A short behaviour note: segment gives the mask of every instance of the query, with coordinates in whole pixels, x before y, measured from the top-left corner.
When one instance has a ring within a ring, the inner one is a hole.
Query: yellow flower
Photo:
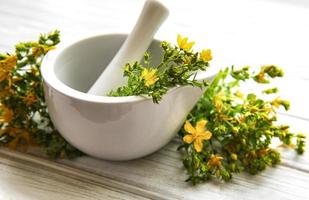
[[[186,121],[184,127],[185,131],[190,134],[188,134],[183,137],[184,142],[191,144],[193,141],[194,143],[194,147],[197,152],[201,152],[203,147],[203,140],[208,140],[212,137],[212,133],[209,131],[204,129],[207,123],[207,121],[205,120],[201,120],[199,121],[198,121],[195,128],[193,127],[189,121]]]
[[[195,43],[196,42],[191,41],[193,42],[188,42],[188,38],[187,37],[183,38],[182,38],[180,34],[178,34],[177,39],[177,41],[179,48],[184,49],[182,50],[188,51],[192,48]]]
[[[200,52],[200,59],[205,62],[210,62],[208,61],[212,60],[212,53],[210,49],[206,49],[208,50],[202,50],[202,52]]]
[[[223,158],[223,157],[216,155],[211,155],[211,156],[208,162],[207,161],[207,166],[211,167],[209,168],[214,168],[222,166],[221,165],[221,161]]]
[[[148,69],[146,68],[142,71],[141,78],[145,80],[145,86],[148,87],[152,85],[159,80],[159,79],[156,74],[157,72],[157,70],[155,69]]]

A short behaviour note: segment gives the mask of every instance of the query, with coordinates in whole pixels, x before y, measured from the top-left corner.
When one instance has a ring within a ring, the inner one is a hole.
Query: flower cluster
[[[30,42],[20,43],[16,45],[15,54],[0,54],[0,143],[14,149],[26,150],[29,145],[40,145],[45,147],[49,156],[54,157],[72,157],[82,154],[64,140],[55,129],[49,117],[43,94],[42,78],[39,70],[43,57],[59,43],[59,32],[55,31],[45,35],[41,35],[38,42]]]
[[[194,184],[216,177],[226,181],[232,179],[232,174],[244,171],[255,174],[270,166],[280,163],[280,153],[269,146],[273,138],[277,138],[286,145],[294,148],[300,154],[304,152],[305,138],[304,134],[292,134],[287,125],[276,125],[276,110],[281,106],[288,110],[290,105],[288,101],[277,97],[270,101],[266,101],[260,98],[255,94],[244,94],[241,90],[240,82],[254,81],[258,84],[268,84],[272,78],[284,76],[283,70],[274,65],[262,66],[258,73],[250,72],[250,67],[246,66],[237,71],[232,67],[218,73],[215,79],[208,87],[205,93],[188,116],[180,133],[183,142],[179,148],[184,153],[183,162],[189,174],[188,180]],[[197,52],[193,52],[194,43],[187,38],[178,35],[177,40],[178,46],[174,47],[163,41],[162,46],[164,54],[161,64],[157,66],[149,66],[149,53],[145,53],[145,60],[146,66],[138,62],[132,65],[127,64],[123,73],[128,79],[128,84],[109,94],[113,96],[144,95],[150,95],[157,104],[169,88],[181,85],[191,85],[199,87],[206,85],[189,79],[195,75],[197,70],[205,70],[212,59],[211,50],[207,49]],[[274,94],[278,92],[278,88],[270,88],[262,92],[266,94]]]
[[[272,65],[270,66],[263,66],[260,71],[256,74],[249,72],[249,66],[236,71],[233,67],[220,72],[209,86],[202,97],[188,116],[183,128],[179,134],[183,139],[183,143],[180,147],[184,155],[183,163],[189,174],[188,180],[195,184],[209,179],[213,176],[226,181],[232,179],[232,174],[244,171],[255,174],[263,170],[268,166],[273,166],[280,162],[280,155],[278,151],[269,147],[273,138],[277,138],[286,146],[294,148],[298,154],[303,154],[305,145],[305,136],[302,134],[295,134],[289,131],[289,125],[277,125],[276,120],[276,110],[281,106],[288,111],[290,105],[288,101],[277,97],[270,101],[263,100],[253,93],[245,94],[240,91],[241,85],[245,82],[250,81],[254,81],[265,84],[270,82],[270,78],[283,77],[283,71],[277,66]],[[273,94],[277,92],[278,88],[271,88],[263,91],[264,94]],[[190,124],[196,124],[195,128]]]
[[[178,86],[189,85],[200,87],[207,85],[208,83],[196,81],[194,78],[198,70],[205,70],[209,67],[209,62],[212,58],[211,50],[207,49],[200,52],[194,52],[192,49],[194,42],[189,42],[187,37],[183,38],[178,34],[177,40],[178,46],[173,46],[167,42],[162,42],[161,46],[162,48],[163,54],[161,63],[157,66],[153,66],[151,63],[151,59],[149,53],[145,53],[144,62],[136,62],[133,64],[127,64],[124,68],[124,76],[128,78],[128,84],[109,93],[110,96],[119,96],[142,95],[147,95],[152,97],[154,102],[158,104],[162,97],[170,88]]]

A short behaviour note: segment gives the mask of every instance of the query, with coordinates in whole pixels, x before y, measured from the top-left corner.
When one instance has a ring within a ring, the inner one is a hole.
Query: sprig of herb
[[[81,153],[65,141],[58,133],[51,121],[47,110],[43,93],[42,78],[40,72],[41,61],[48,51],[52,50],[60,42],[59,31],[54,31],[48,34],[44,34],[40,36],[38,42],[25,42],[17,44],[15,48],[15,54],[0,54],[0,143],[14,149],[18,148],[24,151],[30,145],[37,145],[44,146],[48,155],[53,158],[62,157],[75,157],[81,155]]]
[[[119,88],[116,90],[109,93],[110,96],[119,96],[142,95],[147,95],[153,98],[153,102],[157,103],[161,100],[163,95],[171,88],[176,86],[191,85],[198,87],[202,87],[207,85],[207,83],[195,80],[195,76],[198,70],[205,70],[209,67],[209,62],[212,58],[211,51],[208,49],[201,52],[193,52],[192,49],[194,42],[188,42],[188,38],[183,38],[178,34],[178,46],[173,46],[167,42],[162,42],[161,46],[163,51],[162,62],[157,66],[151,66],[151,58],[148,52],[144,54],[144,63],[136,62],[133,64],[127,64],[124,68],[124,76],[128,78],[127,85]]]
[[[190,177],[186,180],[195,184],[208,180],[213,177],[227,181],[232,178],[232,174],[246,171],[252,174],[256,174],[269,166],[274,166],[280,162],[280,153],[275,149],[269,148],[273,138],[277,138],[286,146],[294,148],[298,154],[303,154],[305,145],[305,135],[290,133],[288,125],[276,125],[276,111],[281,105],[287,111],[290,106],[289,102],[278,97],[269,102],[252,93],[245,95],[240,91],[242,82],[254,81],[258,84],[268,84],[274,78],[284,76],[283,70],[274,65],[262,66],[258,73],[251,72],[249,65],[237,71],[232,67],[219,72],[215,79],[208,87],[206,91],[189,115],[182,129],[179,134],[183,142],[179,148],[183,154],[183,163]],[[158,103],[169,88],[184,85],[202,87],[207,84],[198,82],[191,78],[195,76],[197,70],[206,70],[212,57],[210,50],[204,50],[199,53],[192,50],[194,42],[188,42],[188,38],[182,38],[178,35],[178,46],[172,46],[166,42],[161,43],[164,53],[161,65],[154,67],[145,66],[136,61],[133,65],[127,64],[124,70],[124,76],[128,77],[128,84],[109,94],[113,96],[146,95],[151,96],[154,102]],[[274,94],[278,92],[278,88],[270,88],[261,93],[266,94]],[[145,63],[149,64],[149,54],[145,54]]]
[[[274,166],[280,162],[280,154],[277,150],[270,147],[271,142],[273,138],[277,138],[286,146],[294,148],[298,154],[303,154],[305,145],[305,136],[302,134],[295,134],[289,131],[289,125],[276,125],[276,110],[281,106],[287,111],[290,105],[288,101],[278,98],[278,97],[270,101],[265,100],[252,93],[245,95],[240,90],[242,83],[254,80],[258,83],[269,83],[271,78],[279,77],[283,77],[283,71],[277,66],[272,65],[262,67],[260,72],[256,74],[250,71],[248,66],[236,71],[233,67],[219,72],[214,81],[211,83],[202,97],[188,116],[185,124],[179,135],[183,139],[183,143],[179,148],[183,154],[183,163],[189,174],[188,180],[194,184],[209,180],[212,176],[226,181],[232,179],[232,174],[246,171],[252,174],[256,174],[264,169],[268,166]],[[277,92],[279,90],[271,88],[264,93],[268,94]]]

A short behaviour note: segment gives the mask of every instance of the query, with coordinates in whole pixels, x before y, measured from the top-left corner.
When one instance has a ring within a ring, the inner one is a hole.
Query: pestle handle
[[[123,76],[123,67],[126,63],[134,61],[139,61],[143,57],[144,53],[148,48],[153,39],[155,34],[161,25],[167,17],[169,13],[167,8],[163,4],[156,0],[147,0],[144,5],[143,9],[134,28],[121,47],[115,56],[99,77],[96,81],[92,86],[88,92],[89,94],[100,95],[105,95],[110,91],[124,85],[125,83],[125,79]]]

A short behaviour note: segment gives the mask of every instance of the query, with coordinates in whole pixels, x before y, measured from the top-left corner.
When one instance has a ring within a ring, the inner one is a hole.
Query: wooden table
[[[48,160],[39,151],[32,151],[26,154],[0,148],[0,199],[108,199],[254,199],[309,199],[309,162],[308,153],[300,157],[292,151],[282,150],[282,164],[274,168],[270,168],[255,177],[243,173],[235,176],[231,182],[227,183],[212,181],[194,187],[184,182],[186,175],[181,163],[179,154],[176,150],[178,143],[176,138],[162,150],[142,159],[125,162],[113,162],[100,160],[86,156],[73,161],[68,160],[54,161]],[[287,77],[275,83],[281,86],[281,96],[292,100],[292,109],[287,113],[280,113],[279,120],[290,124],[294,130],[309,133],[309,97],[308,93],[309,83],[309,2],[302,0],[239,0],[195,1],[165,0],[166,4],[171,10],[170,17],[157,34],[158,38],[174,42],[178,33],[188,36],[202,46],[213,49],[215,59],[211,64],[216,67],[224,67],[233,64],[237,66],[248,65],[257,66],[274,63],[285,69]],[[36,39],[38,34],[56,29],[61,30],[62,42],[99,33],[120,31],[129,32],[139,14],[144,1],[132,0],[64,0],[60,1],[46,0],[35,1],[19,0],[0,0],[0,48],[2,52],[13,50],[14,44],[20,41]]]

